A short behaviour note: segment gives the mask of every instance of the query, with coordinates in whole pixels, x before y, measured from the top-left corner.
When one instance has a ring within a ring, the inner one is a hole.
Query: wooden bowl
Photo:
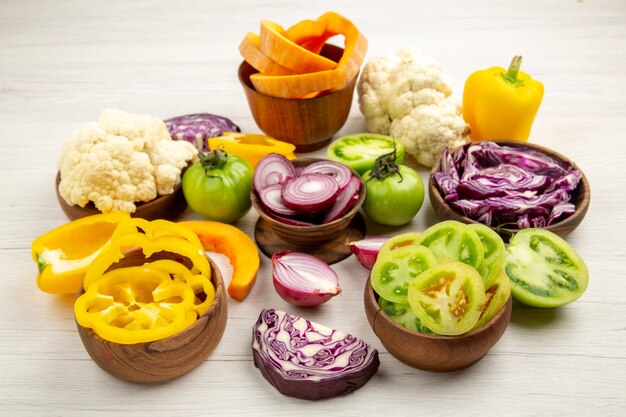
[[[92,329],[82,327],[77,323],[78,333],[87,352],[97,365],[110,374],[127,381],[145,383],[154,383],[167,381],[178,377],[190,371],[203,362],[214,349],[222,338],[227,320],[227,298],[221,274],[215,263],[210,258],[212,281],[216,290],[215,298],[208,311],[193,324],[181,332],[159,341],[126,345],[106,341],[94,333]],[[135,253],[125,256],[115,267],[142,265],[145,261],[144,255]],[[149,260],[177,258],[165,252],[159,252],[158,256],[154,255]],[[78,295],[83,293],[82,287]]]
[[[336,239],[342,235],[352,220],[359,210],[365,198],[365,184],[361,179],[361,185],[358,199],[350,211],[340,218],[331,222],[325,224],[309,226],[297,226],[284,223],[269,216],[265,211],[255,190],[252,189],[250,195],[252,204],[263,220],[267,222],[272,231],[281,239],[286,242],[298,246],[318,246]],[[307,166],[315,162],[325,160],[318,158],[299,158],[292,161],[295,167]]]
[[[366,316],[371,327],[389,353],[405,364],[418,369],[435,372],[447,372],[465,368],[477,362],[494,346],[504,333],[509,323],[512,310],[512,300],[511,296],[499,313],[490,321],[481,328],[459,336],[435,336],[422,334],[411,331],[390,320],[377,304],[378,295],[372,290],[369,277],[365,285],[364,302]]]
[[[578,187],[573,192],[571,201],[575,206],[576,210],[572,215],[559,222],[544,228],[564,238],[568,235],[579,225],[586,215],[590,202],[590,185],[584,173],[571,160],[560,154],[552,150],[532,143],[509,141],[495,141],[497,144],[516,147],[526,147],[545,154],[557,160],[570,163],[575,167],[580,170],[582,177]],[[430,202],[437,216],[441,220],[455,220],[466,224],[479,223],[463,215],[444,201],[444,200],[431,175],[440,171],[440,158],[432,168],[428,186]],[[519,230],[510,228],[495,228],[491,228],[498,233],[507,242],[510,237]]]
[[[239,66],[238,75],[243,88],[252,114],[259,128],[270,137],[294,144],[297,152],[310,152],[321,148],[330,142],[332,136],[342,128],[346,121],[351,107],[354,89],[358,75],[341,89],[309,99],[290,99],[274,97],[257,92],[250,80],[250,75],[258,72],[245,61]],[[326,44],[320,54],[337,62],[343,53],[343,49],[336,46]]]
[[[159,196],[153,201],[137,203],[135,212],[131,214],[131,217],[137,217],[149,220],[162,219],[169,220],[173,220],[180,216],[188,206],[182,190],[182,185],[178,184],[172,194]],[[69,219],[73,220],[87,216],[102,213],[95,206],[93,202],[89,202],[84,208],[76,205],[69,205],[59,193],[60,176],[60,172],[57,172],[55,189],[57,198],[62,210]]]

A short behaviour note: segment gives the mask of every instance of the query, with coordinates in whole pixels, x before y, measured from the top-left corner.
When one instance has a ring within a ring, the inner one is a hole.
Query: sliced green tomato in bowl
[[[510,240],[507,248],[504,269],[511,282],[513,298],[525,304],[537,307],[558,307],[572,302],[579,298],[586,290],[588,283],[588,270],[580,255],[564,240],[553,233],[543,229],[532,228],[523,230],[515,234]]]
[[[448,220],[437,224],[422,232],[420,239],[415,243],[428,247],[438,259],[449,261],[456,261],[464,263],[478,270],[481,268],[484,260],[484,252],[483,245],[477,233],[466,225],[456,221]]]
[[[496,280],[501,273],[505,258],[505,252],[506,248],[502,239],[493,229],[481,224],[472,224],[467,227],[477,233],[482,244],[484,253],[484,260],[479,270],[484,280],[485,285],[488,289],[492,283]]]
[[[371,285],[375,292],[380,296],[390,301],[397,303],[407,303],[408,288],[411,281],[428,269],[436,265],[437,261],[434,255],[428,248],[418,245],[409,245],[392,251],[385,254],[379,254],[371,273]]]
[[[376,160],[380,156],[393,152],[394,148],[394,139],[389,136],[385,135],[369,133],[362,133],[346,136],[338,139],[331,143],[327,150],[327,155],[329,159],[343,164],[353,169],[362,175],[367,171],[373,168]],[[395,141],[396,156],[395,162],[400,165],[404,159],[404,147],[401,142]]]
[[[417,232],[410,232],[397,235],[389,238],[384,242],[379,251],[379,255],[387,253],[399,248],[410,245],[414,244],[419,238],[421,234]]]
[[[380,297],[378,299],[378,304],[386,316],[391,320],[403,327],[414,332],[424,334],[435,335],[432,331],[422,324],[418,317],[415,314],[408,303],[395,303]]]
[[[510,281],[502,269],[501,269],[485,292],[485,300],[481,309],[482,313],[473,329],[477,329],[483,326],[489,322],[500,312],[507,302],[511,294],[511,286]]]
[[[427,270],[412,281],[408,290],[408,299],[410,306],[423,325],[438,335],[456,336],[467,332],[475,326],[479,319],[485,299],[485,290],[482,277],[475,269],[463,263],[450,261],[441,263]]]

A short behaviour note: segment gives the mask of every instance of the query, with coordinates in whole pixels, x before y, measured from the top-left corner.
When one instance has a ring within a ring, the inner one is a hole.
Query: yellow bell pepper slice
[[[277,153],[282,155],[291,160],[296,158],[295,151],[295,145],[274,139],[266,135],[228,132],[226,132],[221,136],[208,139],[209,149],[221,149],[225,151],[245,158],[251,165],[254,168],[263,157],[271,153]]]
[[[84,217],[65,224],[46,233],[34,240],[31,246],[32,257],[38,266],[37,285],[42,291],[53,294],[77,293],[83,281],[88,267],[99,254],[108,248],[113,234],[118,225],[131,218],[128,213],[114,212],[112,213],[100,214]]]
[[[74,309],[76,320],[81,326],[93,329],[96,334],[107,341],[123,344],[131,344],[149,342],[166,338],[183,330],[195,322],[197,316],[193,308],[195,296],[191,287],[183,282],[172,280],[168,272],[148,265],[143,266],[119,268],[106,273],[101,280],[94,283],[75,302]]]

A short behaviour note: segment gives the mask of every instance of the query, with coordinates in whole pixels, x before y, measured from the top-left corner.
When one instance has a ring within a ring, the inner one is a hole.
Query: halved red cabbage
[[[175,117],[164,121],[172,138],[176,140],[182,140],[190,142],[200,151],[209,151],[208,143],[207,139],[220,136],[225,132],[241,132],[240,128],[229,119],[225,117],[207,113],[199,113]]]
[[[371,346],[353,336],[275,309],[263,309],[253,328],[252,352],[255,366],[260,370],[265,379],[284,395],[311,400],[326,398],[353,392],[365,384],[376,372],[379,366],[378,351]]]
[[[547,155],[524,146],[502,146],[492,142],[481,142],[466,145],[452,152],[444,151],[441,160],[440,172],[434,173],[432,177],[446,202],[466,216],[492,227],[504,226],[511,228],[544,227],[555,223],[564,219],[576,210],[570,200],[582,177],[582,173],[569,163],[557,160]]]

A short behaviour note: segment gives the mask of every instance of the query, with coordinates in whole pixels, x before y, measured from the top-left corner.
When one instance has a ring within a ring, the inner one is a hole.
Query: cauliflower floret
[[[450,140],[450,145],[466,141],[462,136],[467,134],[465,127],[459,131],[458,127],[465,124],[460,113],[435,115],[436,120],[429,121],[428,118],[438,110],[438,103],[447,101],[452,92],[449,80],[444,74],[439,63],[408,48],[403,48],[394,55],[374,58],[365,65],[358,87],[360,109],[366,118],[366,125],[369,131],[395,136],[394,132],[403,132],[405,146],[409,149],[414,149],[413,155],[417,155],[423,146],[427,154],[433,148],[439,148],[439,145],[430,146],[422,141],[427,134],[420,134],[418,126],[407,127],[411,124],[405,119],[414,113],[421,118],[421,123],[432,125],[440,124],[444,120],[454,118],[458,119],[447,122],[451,127],[450,132],[460,132],[460,137],[441,138],[437,141]],[[416,158],[419,162],[429,166],[430,157]],[[414,112],[421,106],[430,106],[431,110],[424,109]],[[449,112],[449,104],[442,104],[441,108]]]
[[[414,157],[419,163],[429,167],[433,165],[446,147],[456,148],[468,142],[466,136],[468,132],[467,126],[461,115],[461,108],[453,99],[447,98],[436,103],[416,106],[410,113],[393,121],[390,130],[391,136],[403,143],[406,152]]]
[[[98,123],[87,123],[66,140],[58,164],[61,175],[59,191],[68,204],[84,207],[91,200],[101,212],[121,211],[135,213],[137,202],[146,202],[155,199],[158,195],[171,194],[180,182],[181,171],[198,153],[191,143],[172,141],[163,121],[151,116],[136,115],[116,110],[105,110],[100,115]]]

